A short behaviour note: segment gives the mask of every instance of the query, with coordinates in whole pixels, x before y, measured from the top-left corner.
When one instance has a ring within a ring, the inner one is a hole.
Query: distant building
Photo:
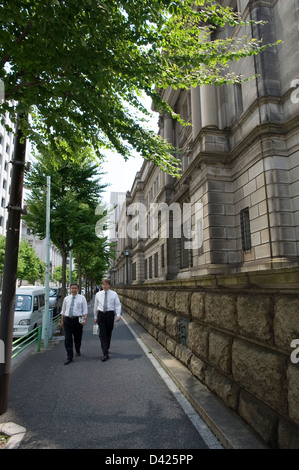
[[[7,207],[9,203],[11,181],[11,177],[12,167],[11,162],[13,158],[14,142],[14,136],[13,132],[8,132],[3,124],[0,123],[0,234],[6,236],[6,227],[7,223],[8,215]],[[6,113],[5,118],[5,124],[10,126],[11,128],[15,128],[11,121],[8,113]]]
[[[222,2],[242,12],[244,19],[256,19],[268,21],[263,27],[252,28],[254,37],[272,43],[279,39],[284,42],[253,57],[249,57],[231,65],[231,71],[250,77],[257,74],[257,78],[240,84],[217,87],[208,85],[186,90],[160,89],[161,96],[192,126],[183,127],[168,114],[160,115],[159,134],[177,147],[182,148],[182,177],[178,179],[168,176],[147,160],[137,174],[118,221],[118,251],[116,283],[125,283],[127,268],[130,283],[142,283],[156,280],[183,279],[218,273],[235,273],[284,267],[297,266],[299,257],[299,91],[296,87],[299,83],[299,2],[234,0]],[[136,202],[147,210],[146,219],[128,212]],[[215,34],[215,38],[242,34],[228,26]],[[149,214],[152,207],[160,208],[153,222]],[[191,223],[184,226],[183,214]],[[168,214],[160,210],[163,206],[168,210]],[[196,233],[199,239],[192,246]],[[249,36],[252,32],[247,28],[246,32]]]
[[[109,242],[117,242],[118,237],[117,232],[118,221],[126,198],[126,192],[110,192],[110,202],[109,225]],[[114,259],[110,261],[110,266],[108,271],[104,277],[110,277],[112,285],[116,285],[116,260]]]
[[[124,192],[111,192],[110,195],[110,207],[109,228],[109,240],[112,241],[117,241],[116,227],[121,210],[121,209],[126,197],[126,193]]]
[[[24,220],[22,221],[21,238],[27,240],[30,245],[32,246],[35,251],[37,256],[39,257],[41,261],[46,262],[46,239],[39,239],[38,237],[34,236]],[[55,268],[56,268],[62,265],[62,256],[60,252],[57,247],[55,247],[51,242],[50,247],[50,275],[54,274]]]
[[[11,177],[12,173],[12,164],[14,148],[14,133],[7,131],[4,125],[0,124],[0,202],[0,234],[6,236],[7,223],[8,217],[8,207],[10,200]],[[20,239],[27,239],[29,243],[34,249],[38,257],[44,262],[46,261],[46,245],[45,240],[41,240],[34,236],[32,234],[24,220],[21,220],[21,228]],[[50,253],[51,271],[62,264],[62,258],[57,248],[51,244]],[[5,123],[14,129],[14,127],[7,112],[5,119]],[[26,162],[30,161],[30,146],[28,142],[26,150]],[[24,200],[26,190],[24,187],[23,196]]]

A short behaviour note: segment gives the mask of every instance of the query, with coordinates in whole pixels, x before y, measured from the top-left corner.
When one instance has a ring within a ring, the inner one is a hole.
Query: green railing
[[[58,328],[60,328],[60,325],[59,327],[61,320],[61,315],[58,315],[54,317],[52,321],[52,334],[55,334]]]
[[[40,325],[29,332],[25,335],[13,341],[12,346],[12,359],[16,356],[30,345],[35,342],[37,342],[37,352],[41,352],[40,351],[42,336],[42,326]],[[51,337],[58,330],[61,319],[61,315],[57,315],[52,321],[52,333]]]
[[[37,342],[37,349],[38,353],[40,351],[42,332],[42,327],[41,325],[30,331],[30,332],[14,341],[13,340],[12,347],[12,359],[16,356],[30,345],[35,342]]]

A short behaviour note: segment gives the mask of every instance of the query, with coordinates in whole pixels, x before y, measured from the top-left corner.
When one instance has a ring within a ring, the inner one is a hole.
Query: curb
[[[4,449],[17,449],[25,435],[26,429],[23,427],[12,422],[9,422],[0,424],[0,432],[1,432],[6,435],[10,437],[9,438],[4,447]]]
[[[149,350],[168,374],[176,385],[217,438],[225,449],[269,449],[269,446],[258,437],[254,432],[237,414],[230,409],[215,395],[210,392],[207,387],[194,377],[188,368],[170,354],[157,340],[144,330],[142,326],[126,313],[122,313],[123,316],[130,326],[138,335]]]

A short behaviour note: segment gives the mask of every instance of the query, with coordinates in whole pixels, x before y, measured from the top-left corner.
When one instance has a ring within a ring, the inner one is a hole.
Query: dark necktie
[[[73,295],[69,311],[69,317],[72,317],[73,316],[74,302],[75,298]]]
[[[103,311],[106,312],[107,310],[107,291],[105,291],[104,306],[104,307]]]

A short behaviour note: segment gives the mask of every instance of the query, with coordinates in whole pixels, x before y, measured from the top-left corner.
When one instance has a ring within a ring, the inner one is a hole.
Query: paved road
[[[91,313],[84,329],[81,357],[75,358],[73,363],[65,366],[64,361],[66,357],[63,341],[39,353],[31,352],[13,371],[11,375],[9,407],[8,411],[0,417],[0,422],[13,422],[26,428],[26,434],[20,445],[21,449],[171,449],[179,450],[196,449],[207,449],[207,445],[201,437],[147,356],[122,320],[114,330],[109,361],[102,363],[99,338],[92,335],[93,317]]]

